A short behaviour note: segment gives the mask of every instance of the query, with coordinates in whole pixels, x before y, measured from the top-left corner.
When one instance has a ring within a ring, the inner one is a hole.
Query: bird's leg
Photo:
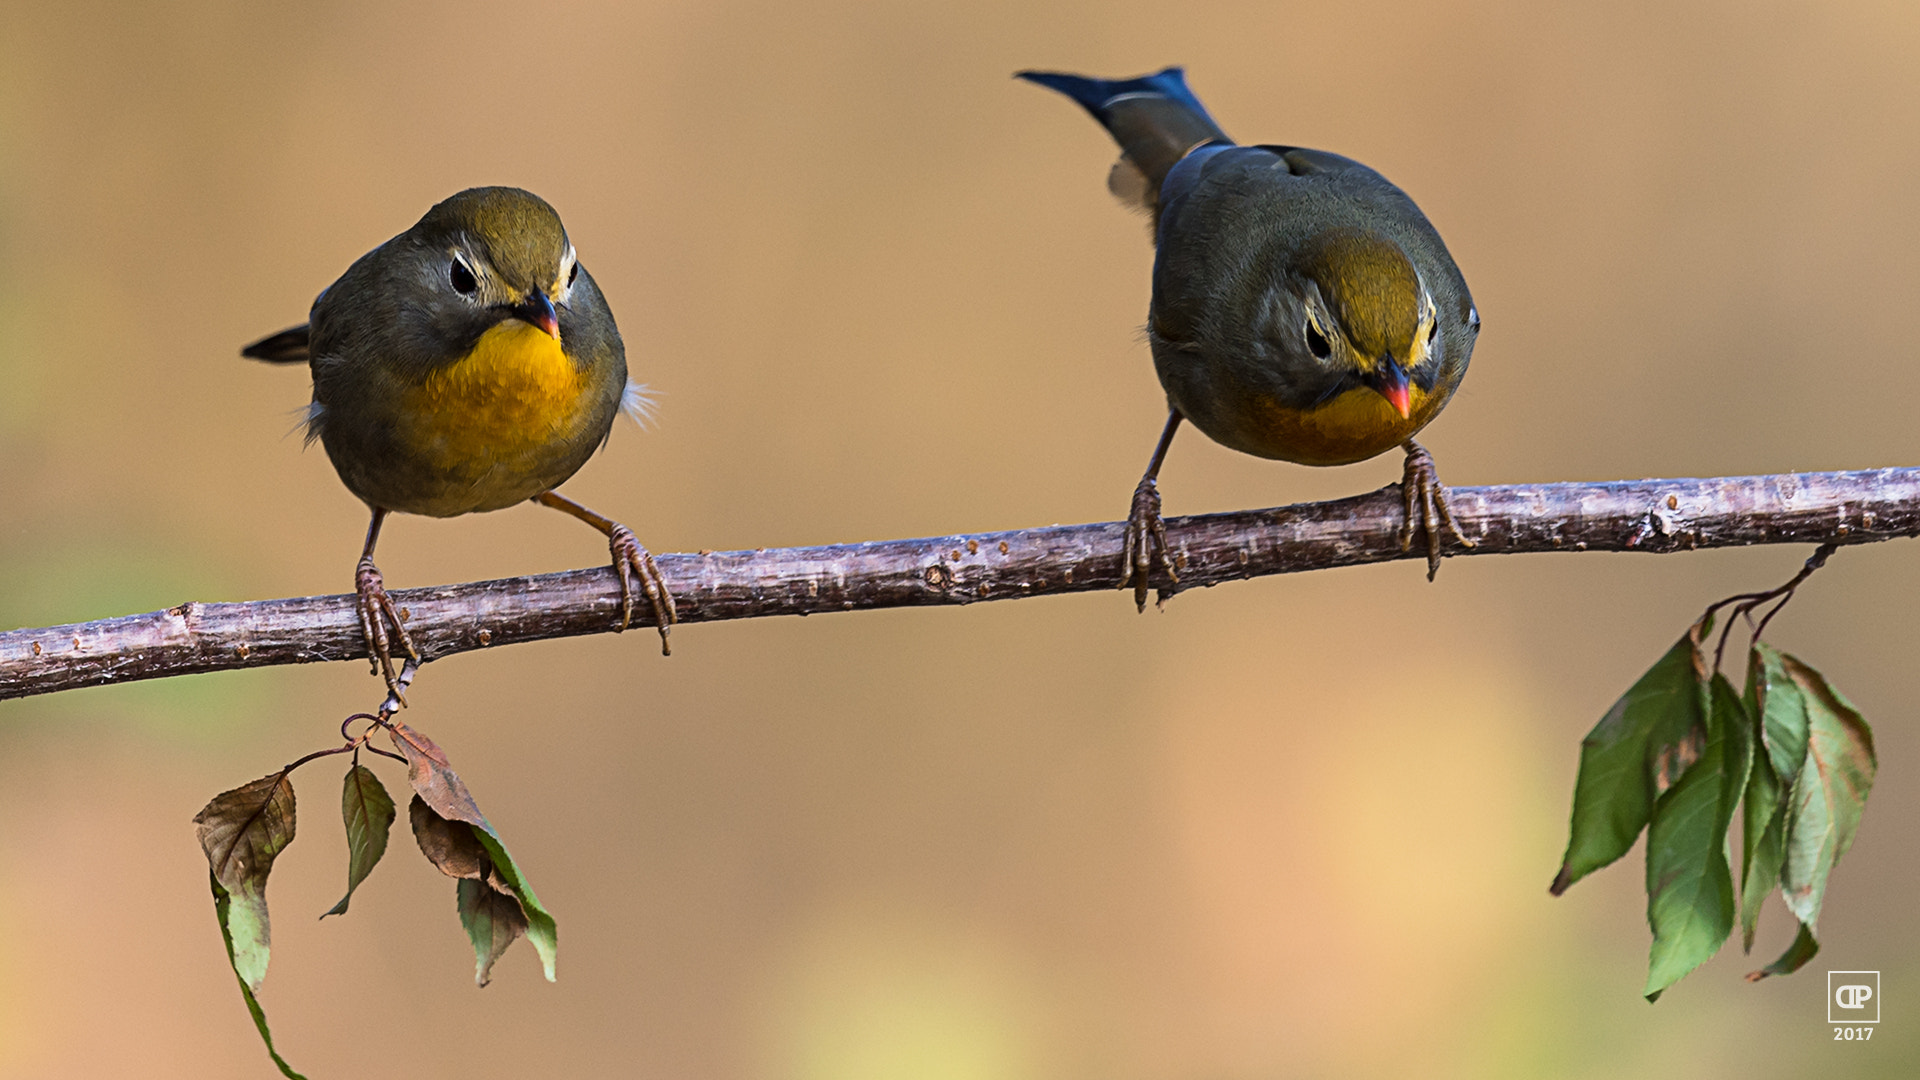
[[[402,687],[397,679],[391,655],[391,646],[396,640],[415,663],[419,662],[419,655],[404,627],[400,614],[385,589],[382,575],[373,562],[372,557],[382,523],[388,511],[377,506],[373,511],[362,555],[357,565],[355,578],[356,609],[369,654],[370,666],[374,672],[383,675],[390,692],[402,706],[406,704]]]
[[[1137,610],[1144,611],[1154,557],[1158,554],[1170,581],[1177,584],[1179,579],[1170,554],[1165,529],[1160,515],[1161,501],[1157,488],[1157,474],[1183,416],[1176,410],[1172,410],[1146,470],[1135,490],[1124,534],[1121,589],[1133,587]]]
[[[677,616],[674,600],[659,572],[651,555],[628,528],[560,495],[553,490],[534,497],[534,502],[562,511],[592,526],[608,537],[613,566],[619,578],[621,587],[621,621],[618,629],[623,632],[631,623],[636,577],[653,609],[664,655],[670,655],[668,636]]]
[[[1423,529],[1427,538],[1428,580],[1432,581],[1437,573],[1444,541],[1439,532],[1443,524],[1463,547],[1472,548],[1478,545],[1460,530],[1451,511],[1445,486],[1440,483],[1433,458],[1425,448],[1410,438],[1403,445],[1406,455],[1402,484],[1404,519],[1399,536],[1400,551],[1409,551],[1417,528]]]

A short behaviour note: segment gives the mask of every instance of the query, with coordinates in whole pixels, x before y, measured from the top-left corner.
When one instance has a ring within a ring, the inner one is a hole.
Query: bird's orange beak
[[[1406,371],[1391,357],[1383,357],[1373,371],[1362,377],[1368,386],[1380,393],[1403,419],[1410,419],[1411,391]]]
[[[535,289],[528,299],[512,307],[511,311],[514,316],[540,329],[552,337],[558,338],[557,314],[551,301],[542,290]]]

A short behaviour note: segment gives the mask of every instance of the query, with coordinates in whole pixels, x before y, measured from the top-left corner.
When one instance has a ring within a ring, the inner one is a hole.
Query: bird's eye
[[[569,270],[569,274],[567,280],[567,285],[571,287],[579,275],[580,269],[578,262],[576,261]]]
[[[1314,357],[1321,359],[1327,359],[1331,353],[1330,345],[1327,339],[1311,321],[1305,328],[1305,335],[1307,346]]]
[[[477,289],[477,281],[473,273],[462,260],[456,258],[450,263],[449,276],[450,283],[454,290],[464,295],[472,295]]]
[[[1481,321],[1477,311],[1477,307],[1470,308],[1468,323],[1471,329],[1477,333],[1481,325]]]
[[[1429,331],[1427,337],[1427,343],[1430,348],[1433,344],[1436,338],[1438,329],[1437,320],[1429,323]]]

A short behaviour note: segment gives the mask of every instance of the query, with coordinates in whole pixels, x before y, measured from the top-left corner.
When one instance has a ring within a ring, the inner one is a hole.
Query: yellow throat
[[[565,352],[559,339],[520,319],[506,319],[487,330],[467,357],[432,373],[415,391],[408,413],[416,419],[410,437],[420,451],[443,460],[511,460],[577,435],[588,411],[582,408],[585,374]]]
[[[1403,419],[1380,394],[1365,386],[1349,389],[1319,407],[1306,410],[1290,408],[1274,398],[1261,395],[1249,403],[1250,433],[1261,456],[1313,466],[1341,465],[1366,460],[1399,444],[1419,430],[1445,401],[1444,395],[1431,395],[1417,386],[1411,387],[1410,416]]]

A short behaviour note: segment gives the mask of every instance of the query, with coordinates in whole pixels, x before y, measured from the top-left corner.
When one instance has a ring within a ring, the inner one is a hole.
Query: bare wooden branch
[[[1569,551],[1669,552],[1757,544],[1853,544],[1920,535],[1920,468],[1855,472],[1450,489],[1455,516],[1478,547],[1449,549],[1452,556]],[[1123,525],[1110,522],[955,536],[798,548],[656,556],[685,623],[895,607],[958,604],[1117,588]],[[238,603],[186,603],[168,610],[78,624],[0,633],[0,699],[143,679],[269,665],[360,659],[366,655],[350,594]],[[1418,557],[1397,545],[1402,513],[1398,484],[1364,495],[1326,502],[1167,520],[1182,590],[1244,578]],[[425,662],[472,649],[614,630],[618,619],[618,586],[611,568],[393,591]]]

